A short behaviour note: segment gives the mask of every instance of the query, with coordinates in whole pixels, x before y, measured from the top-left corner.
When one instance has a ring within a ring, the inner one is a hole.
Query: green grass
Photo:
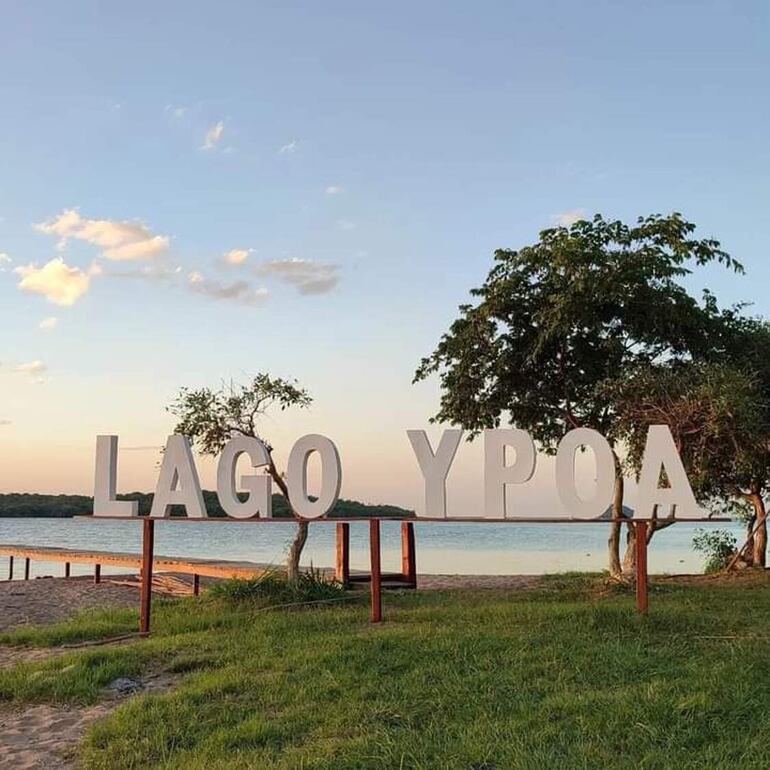
[[[85,768],[272,769],[336,770],[566,768],[770,768],[770,580],[761,575],[709,586],[665,586],[653,590],[649,617],[636,616],[629,592],[597,592],[599,579],[573,576],[546,580],[541,590],[529,592],[467,591],[385,595],[385,623],[370,626],[366,601],[318,608],[260,612],[251,605],[208,598],[156,605],[153,636],[124,647],[79,650],[49,661],[0,672],[0,699],[27,702],[48,701],[86,703],[99,699],[101,688],[114,677],[162,669],[176,672],[179,678],[171,693],[134,698],[92,728],[80,751]],[[113,612],[109,622],[90,614],[56,630],[10,634],[1,641],[45,644],[95,631],[97,635],[125,632],[127,615]]]

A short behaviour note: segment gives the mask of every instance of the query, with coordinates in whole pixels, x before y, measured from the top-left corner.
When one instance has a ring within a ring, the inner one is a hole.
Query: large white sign
[[[600,433],[582,427],[568,432],[558,446],[555,464],[555,485],[559,499],[573,518],[592,519],[601,516],[613,502],[616,463],[610,445]],[[238,436],[229,440],[219,458],[217,473],[217,494],[222,509],[233,520],[272,516],[272,478],[264,471],[271,461],[265,447],[258,439]],[[677,518],[694,518],[706,515],[696,501],[668,426],[658,425],[649,427],[637,491],[635,518],[650,518],[657,507],[664,512],[675,506]],[[342,480],[341,458],[332,440],[313,433],[297,440],[289,455],[286,478],[291,506],[304,519],[318,519],[332,510],[338,499]],[[536,469],[537,454],[531,435],[520,429],[484,430],[484,495],[481,519],[498,520],[517,517],[506,509],[506,488],[529,483]],[[150,514],[154,518],[168,518],[172,506],[182,506],[188,518],[208,518],[189,440],[183,435],[171,435],[166,443]],[[434,450],[424,430],[406,431],[424,480],[424,519],[448,519],[446,481],[463,436],[461,429],[445,430]],[[97,436],[94,515],[105,517],[138,517],[138,502],[116,499],[118,436]],[[580,448],[592,451],[597,471],[591,494],[583,498],[576,487],[575,458]],[[321,465],[321,489],[316,498],[308,495],[307,478],[308,459],[317,452]],[[248,457],[253,473],[236,478],[236,466],[241,455]],[[661,472],[669,485],[660,487]],[[512,463],[507,461],[509,450],[515,455]],[[248,494],[242,501],[237,488]]]

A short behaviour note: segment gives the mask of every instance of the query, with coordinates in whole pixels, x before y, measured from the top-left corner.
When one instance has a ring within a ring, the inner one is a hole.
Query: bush
[[[230,579],[213,585],[210,592],[212,596],[234,603],[253,602],[269,605],[275,605],[317,601],[339,598],[344,590],[343,586],[335,580],[326,579],[321,572],[312,569],[307,572],[302,572],[296,581],[288,581],[284,572],[274,568],[252,579]]]
[[[724,569],[735,552],[737,543],[735,535],[725,530],[707,531],[703,529],[697,529],[693,538],[693,546],[695,550],[705,555],[706,561],[704,568],[705,573],[713,573]]]

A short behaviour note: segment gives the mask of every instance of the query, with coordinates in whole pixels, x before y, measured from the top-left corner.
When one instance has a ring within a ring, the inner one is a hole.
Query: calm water
[[[534,574],[575,570],[602,570],[607,566],[606,540],[609,530],[608,524],[564,524],[542,525],[500,523],[478,524],[437,524],[419,523],[415,525],[418,572],[434,574]],[[158,521],[156,527],[156,554],[228,559],[281,564],[294,531],[293,523],[199,523]],[[52,518],[48,519],[0,519],[0,543],[41,545],[139,553],[141,548],[141,526],[139,522]],[[678,524],[655,534],[649,550],[649,569],[654,573],[699,572],[702,568],[702,558],[691,547],[693,532],[699,527],[730,529],[741,539],[743,528],[740,524]],[[315,523],[310,526],[310,534],[302,562],[324,568],[334,564],[334,524]],[[400,524],[387,522],[382,524],[383,570],[400,571]],[[368,569],[368,525],[351,524],[351,568]],[[32,562],[32,575],[62,574],[63,565]],[[85,565],[73,565],[73,574],[88,573],[92,569]],[[5,565],[0,565],[0,579],[7,577]],[[15,578],[23,571],[17,565]]]

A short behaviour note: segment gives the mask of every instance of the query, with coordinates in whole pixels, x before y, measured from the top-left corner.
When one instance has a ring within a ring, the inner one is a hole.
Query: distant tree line
[[[0,495],[0,518],[43,517],[68,518],[77,515],[91,515],[93,507],[93,498],[85,495],[52,495],[33,493],[9,493]],[[368,505],[357,501],[340,499],[330,515],[335,517],[350,518],[377,516],[383,518],[394,517],[401,518],[414,516],[413,512],[396,506],[388,505]],[[147,515],[150,511],[153,497],[152,493],[134,492],[118,496],[119,499],[139,501],[139,515]],[[207,511],[211,517],[225,517],[215,491],[204,490],[203,495]],[[282,495],[276,493],[273,497],[273,517],[278,518],[293,518],[285,499]],[[171,516],[184,516],[184,510],[171,508]]]

